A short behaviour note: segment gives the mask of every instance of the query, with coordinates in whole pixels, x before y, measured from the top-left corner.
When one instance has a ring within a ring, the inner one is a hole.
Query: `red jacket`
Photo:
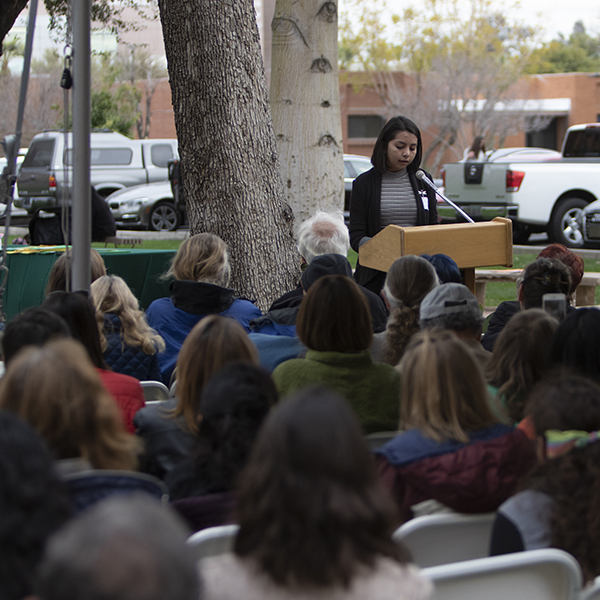
[[[437,442],[422,435],[420,431],[412,429],[401,434],[377,450],[377,466],[384,483],[391,490],[405,520],[412,517],[411,506],[425,500],[433,499],[458,512],[469,513],[489,512],[494,510],[511,495],[522,477],[528,474],[537,461],[534,446],[522,431],[506,425],[498,424],[473,433],[468,443],[452,441]]]
[[[133,417],[138,410],[145,406],[144,394],[139,382],[136,378],[107,370],[97,369],[100,376],[105,387],[113,397],[121,410],[126,428],[129,432],[134,433]]]

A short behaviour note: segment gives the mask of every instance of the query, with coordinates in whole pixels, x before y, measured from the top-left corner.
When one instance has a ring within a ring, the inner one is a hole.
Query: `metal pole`
[[[89,290],[91,279],[90,252],[91,242],[91,198],[90,165],[91,81],[90,72],[90,26],[91,0],[73,0],[72,5],[73,43],[73,98],[72,102],[73,122],[73,205],[72,216],[73,268],[72,276],[73,290]]]

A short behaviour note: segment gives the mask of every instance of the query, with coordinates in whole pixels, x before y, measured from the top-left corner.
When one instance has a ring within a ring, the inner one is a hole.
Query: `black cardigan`
[[[354,179],[350,207],[350,236],[352,248],[358,252],[360,241],[365,237],[373,237],[381,231],[380,207],[382,174],[373,168]],[[437,202],[435,193],[421,181],[417,179],[414,172],[408,171],[409,179],[413,189],[417,206],[417,225],[438,224]],[[357,263],[355,278],[359,284],[364,285],[381,272],[364,267]],[[424,195],[428,201],[428,210],[425,210],[422,199]],[[431,179],[430,174],[425,174]]]

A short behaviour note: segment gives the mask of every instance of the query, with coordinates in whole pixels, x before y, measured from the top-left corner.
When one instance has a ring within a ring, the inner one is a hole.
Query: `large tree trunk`
[[[293,214],[285,199],[268,101],[257,26],[252,0],[158,0],[165,42],[182,171],[182,181],[186,197],[191,234],[207,231],[220,236],[229,245],[232,268],[232,287],[264,309],[272,299],[295,286],[299,272],[299,261],[293,237]]]
[[[272,57],[270,94],[274,125],[287,197],[297,219],[302,222],[318,210],[339,211],[343,208],[344,187],[342,134],[339,95],[337,37],[337,2],[317,0],[277,0],[272,27]]]

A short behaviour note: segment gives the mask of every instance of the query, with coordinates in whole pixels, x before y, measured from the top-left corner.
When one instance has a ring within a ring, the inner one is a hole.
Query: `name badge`
[[[419,192],[423,206],[424,210],[427,211],[429,210],[429,201],[428,197],[427,192],[426,190],[420,189]]]

